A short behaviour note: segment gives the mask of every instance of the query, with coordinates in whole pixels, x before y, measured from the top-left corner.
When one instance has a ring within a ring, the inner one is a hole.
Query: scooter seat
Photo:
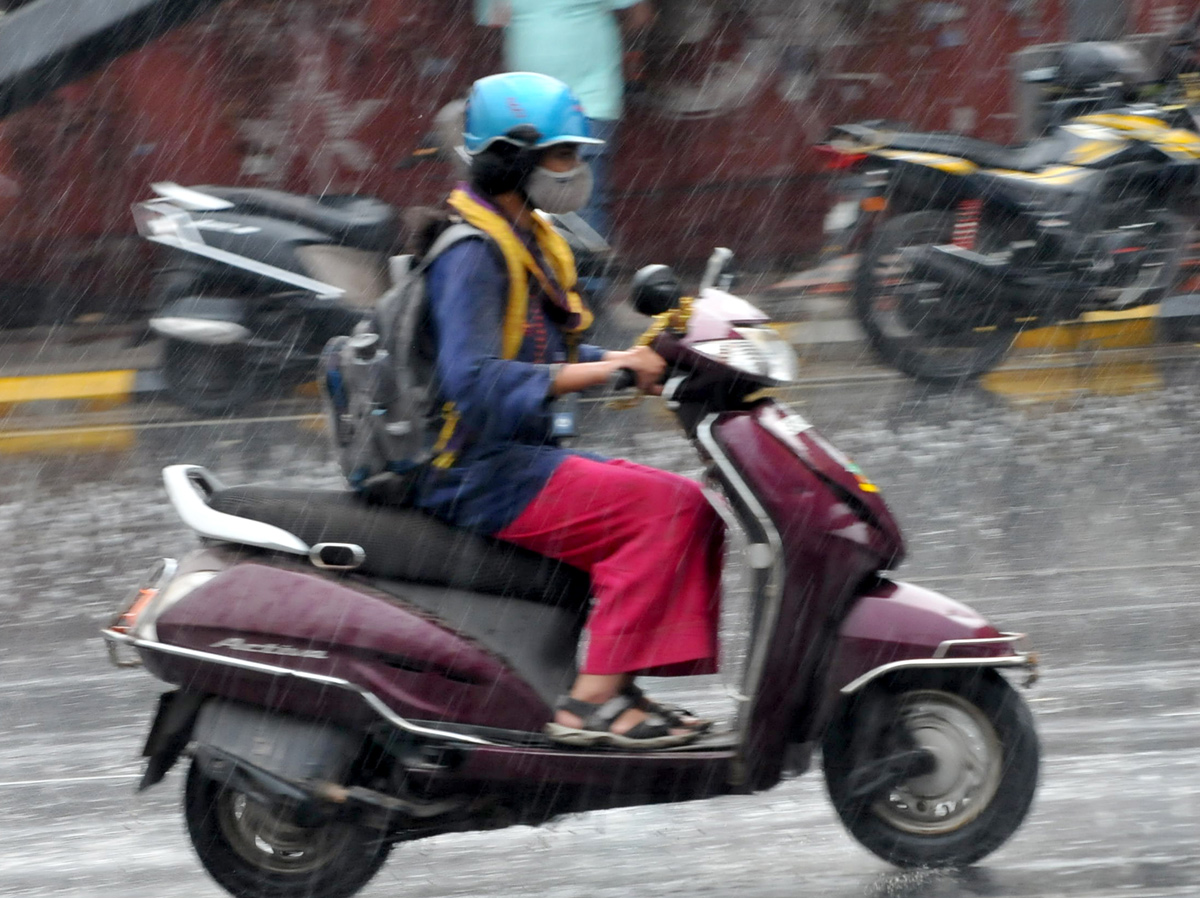
[[[208,498],[209,506],[219,512],[270,524],[292,533],[310,546],[322,543],[347,543],[362,547],[366,558],[354,572],[388,580],[450,587],[462,591],[519,598],[577,611],[585,609],[590,598],[590,580],[584,571],[506,543],[457,529],[419,510],[367,504],[357,493],[342,490],[320,491],[253,486],[221,488]]]
[[[231,202],[242,212],[281,218],[288,221],[309,226],[331,235],[339,245],[376,252],[394,251],[400,228],[398,212],[394,207],[374,198],[353,195],[337,196],[305,196],[267,189],[212,186],[198,186],[194,190]]]

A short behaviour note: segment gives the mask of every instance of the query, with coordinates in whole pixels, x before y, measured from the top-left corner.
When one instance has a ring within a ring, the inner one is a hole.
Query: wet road
[[[906,530],[911,554],[900,575],[964,600],[1005,628],[1030,632],[1043,661],[1043,680],[1027,693],[1043,740],[1043,780],[1032,814],[1013,839],[976,868],[958,875],[896,872],[857,846],[838,824],[815,771],[761,795],[575,816],[543,828],[448,836],[402,846],[363,895],[370,896],[742,896],[746,898],[1008,896],[1191,898],[1200,892],[1200,571],[1200,417],[1195,410],[1200,368],[1185,361],[1158,371],[1150,392],[1113,396],[1082,389],[933,393],[896,378],[810,370],[813,381],[791,394],[795,405],[879,483]],[[149,793],[133,795],[140,746],[158,684],[143,672],[109,668],[96,630],[115,601],[155,557],[181,554],[195,543],[165,504],[157,469],[183,460],[207,465],[225,480],[328,486],[338,482],[318,422],[308,418],[194,424],[150,406],[135,427],[97,432],[90,441],[60,434],[48,450],[31,443],[1,460],[0,533],[9,549],[0,584],[0,895],[124,898],[223,895],[195,861],[181,825],[179,773]],[[689,473],[698,465],[663,412],[649,403],[630,413],[592,411],[589,446]],[[673,689],[705,712],[725,707],[719,684],[708,682]]]

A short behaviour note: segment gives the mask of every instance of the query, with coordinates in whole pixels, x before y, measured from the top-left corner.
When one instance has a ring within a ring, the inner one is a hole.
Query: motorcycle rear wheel
[[[997,300],[986,297],[955,295],[939,282],[912,280],[898,254],[903,247],[951,243],[955,220],[953,212],[924,211],[900,215],[885,222],[871,239],[860,260],[856,274],[853,299],[855,313],[872,346],[883,360],[906,374],[924,382],[949,384],[965,382],[991,369],[1001,361],[1010,348],[1016,327]]]
[[[908,733],[916,747],[932,754],[936,762],[932,772],[910,777],[870,797],[851,794],[855,766],[874,759],[868,749],[865,757],[856,742],[856,728],[864,723],[864,702],[850,702],[831,724],[823,744],[823,766],[829,795],[844,825],[861,844],[886,861],[901,867],[960,867],[976,862],[1002,845],[1024,821],[1038,784],[1039,746],[1030,710],[1007,681],[993,670],[961,672],[936,671],[904,675],[869,688],[882,691],[883,704]]]
[[[373,830],[346,822],[331,822],[316,826],[304,827],[259,804],[240,791],[206,774],[194,760],[187,776],[184,799],[184,813],[189,835],[202,865],[219,884],[237,898],[347,898],[364,887],[386,861],[392,847]]]

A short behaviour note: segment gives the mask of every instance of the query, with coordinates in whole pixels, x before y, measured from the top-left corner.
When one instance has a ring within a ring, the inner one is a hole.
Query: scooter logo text
[[[236,651],[292,657],[319,659],[329,658],[327,651],[315,649],[302,649],[291,646],[265,643],[261,644],[248,643],[240,637],[232,637],[210,644],[211,648],[226,648]]]

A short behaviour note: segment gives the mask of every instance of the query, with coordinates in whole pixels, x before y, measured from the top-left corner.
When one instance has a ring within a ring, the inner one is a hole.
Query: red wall
[[[435,111],[499,65],[496,35],[472,25],[468,0],[229,0],[215,12],[0,124],[0,323],[13,306],[14,285],[35,287],[43,320],[89,311],[133,313],[143,305],[150,254],[134,235],[128,205],[145,197],[153,180],[271,186],[302,192],[365,192],[402,206],[437,201],[449,176],[438,164],[397,170],[428,129]],[[720,243],[761,264],[789,264],[818,247],[826,198],[809,147],[835,121],[884,116],[927,128],[958,128],[988,139],[1008,140],[1012,133],[1009,56],[1023,46],[1064,39],[1066,18],[1059,1],[937,3],[875,0],[865,20],[822,14],[823,5],[759,0],[734,5],[708,0],[660,0],[658,21],[645,52],[643,74],[630,95],[619,147],[616,176],[618,239],[629,263],[697,261]],[[1160,28],[1182,18],[1192,3],[1134,2],[1137,29]]]

